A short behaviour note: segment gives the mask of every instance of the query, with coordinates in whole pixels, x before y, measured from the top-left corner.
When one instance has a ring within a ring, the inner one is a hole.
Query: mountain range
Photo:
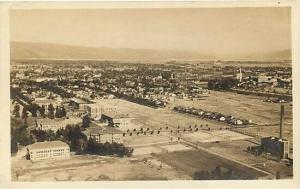
[[[210,54],[197,52],[178,50],[165,50],[143,49],[121,48],[95,47],[88,47],[65,45],[45,43],[14,42],[10,42],[10,50],[11,59],[70,59],[74,60],[79,59],[84,60],[82,59],[117,60],[163,60],[217,60],[215,59],[224,60],[291,60],[291,50],[274,51],[266,53],[262,53],[242,54],[232,55]]]

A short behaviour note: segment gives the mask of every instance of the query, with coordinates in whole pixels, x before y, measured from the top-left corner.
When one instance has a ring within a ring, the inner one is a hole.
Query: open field
[[[147,155],[155,153],[156,154],[161,153],[165,153],[179,151],[184,151],[193,149],[193,148],[186,145],[175,142],[173,142],[173,143],[157,145],[154,145],[142,147],[138,147],[134,148],[133,156],[142,155]]]
[[[251,120],[255,123],[266,126],[251,128],[244,128],[243,130],[263,136],[269,136],[271,135],[278,136],[278,127],[280,116],[280,104],[270,103],[262,101],[261,97],[239,94],[228,92],[223,92],[211,91],[210,95],[199,101],[195,101],[176,99],[175,102],[164,109],[156,109],[133,103],[120,99],[115,99],[107,100],[107,103],[118,107],[120,112],[130,114],[133,118],[132,122],[133,128],[139,129],[140,127],[154,129],[164,128],[167,126],[171,129],[175,129],[178,125],[182,128],[186,128],[190,125],[204,125],[208,124],[208,127],[213,130],[216,129],[229,127],[227,124],[213,120],[201,119],[190,115],[177,113],[172,111],[173,107],[178,105],[195,107],[210,111],[214,111],[222,113],[226,115],[232,115],[239,118]],[[289,102],[285,106],[284,126],[283,131],[284,137],[292,142],[292,107]]]
[[[268,125],[264,126],[252,128],[244,128],[243,130],[256,134],[260,136],[279,136],[280,109],[280,104],[264,102],[262,101],[262,97],[253,96],[249,95],[245,95],[228,92],[224,92],[210,91],[210,95],[202,100],[198,101],[194,101],[178,99],[172,104],[171,108],[175,106],[188,106],[192,107],[199,108],[209,111],[213,111],[221,113],[225,115],[231,115],[243,119],[249,120],[260,125]],[[293,124],[292,103],[286,103],[285,106],[284,122],[283,131],[283,138],[285,138],[292,142],[293,140],[292,134]]]
[[[192,132],[194,133],[183,134],[183,137],[188,140],[192,142],[200,142],[204,143],[213,142],[227,141],[240,140],[245,139],[252,138],[252,137],[234,132],[226,130],[222,130],[206,131],[202,130],[204,131]]]
[[[175,167],[179,170],[182,170],[191,176],[197,171],[211,171],[215,169],[219,165],[224,168],[233,170],[234,174],[239,176],[239,179],[254,179],[267,176],[263,173],[231,161],[222,158],[205,152],[201,150],[192,150],[188,151],[180,151],[168,153],[158,154],[156,157],[163,162],[168,164],[173,167]]]
[[[145,164],[143,158],[138,159],[136,158],[123,158],[105,157],[89,155],[85,155],[83,156],[73,156],[69,159],[59,160],[61,161],[53,160],[46,160],[34,162],[23,160],[18,160],[17,162],[13,162],[12,173],[12,180],[16,182],[16,171],[18,168],[20,175],[17,181],[89,181],[112,180],[150,180],[189,179],[191,178],[182,171],[178,171],[171,167],[152,158],[148,158]],[[159,168],[161,164],[163,168]]]
[[[131,137],[127,135],[127,137],[122,138],[123,142],[125,145],[134,147],[141,146],[145,146],[160,143],[166,143],[170,142],[170,137],[167,136],[162,134],[156,135],[149,135],[145,136],[141,134],[138,136],[137,137],[135,133]]]
[[[280,104],[264,102],[262,101],[262,97],[253,96],[249,95],[244,95],[230,92],[226,92],[210,91],[209,95],[201,100],[197,101],[193,101],[180,99],[176,99],[173,105],[176,106],[188,106],[198,108],[209,111],[222,113],[225,115],[231,115],[235,117],[248,120],[252,120],[254,123],[261,124],[279,124],[280,114]],[[285,123],[292,123],[292,106],[289,105],[292,103],[286,103],[285,108]]]
[[[254,146],[256,145],[250,142],[251,141],[243,140],[239,140],[237,141],[226,141],[218,143],[199,143],[200,146],[210,151],[231,159],[234,159],[247,164],[263,170],[272,174],[275,175],[278,170],[280,170],[281,178],[291,178],[292,176],[292,169],[283,163],[277,162],[260,156],[256,156],[245,151],[248,146]]]
[[[187,128],[190,125],[204,125],[208,124],[208,126],[212,128],[228,127],[224,123],[220,123],[210,120],[201,120],[195,117],[192,117],[185,115],[177,113],[169,109],[156,109],[141,105],[124,100],[120,99],[111,99],[106,102],[113,106],[117,106],[119,112],[131,115],[133,117],[132,124],[140,126],[138,127],[149,128],[155,130],[159,129],[160,127],[165,128],[167,125],[171,129],[177,128],[177,126],[183,127]]]

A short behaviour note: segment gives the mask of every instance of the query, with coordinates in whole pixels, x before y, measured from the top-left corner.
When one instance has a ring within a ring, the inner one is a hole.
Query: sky
[[[290,19],[291,13],[290,8],[268,7],[270,8],[186,8],[182,9],[178,8],[162,9],[157,8],[141,9],[78,9],[64,10],[60,9],[52,10],[12,10],[10,16],[10,29],[11,41],[38,42],[94,47],[128,48],[141,49],[173,49],[206,53],[229,54],[260,53],[291,49],[291,23]]]

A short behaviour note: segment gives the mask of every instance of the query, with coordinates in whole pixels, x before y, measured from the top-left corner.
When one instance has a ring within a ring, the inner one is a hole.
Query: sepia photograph
[[[102,8],[55,8],[9,9],[10,97],[10,149],[10,172],[11,182],[106,181],[179,181],[236,180],[294,180],[293,153],[293,118],[292,11],[290,6],[266,7],[161,7],[148,8],[144,7]]]

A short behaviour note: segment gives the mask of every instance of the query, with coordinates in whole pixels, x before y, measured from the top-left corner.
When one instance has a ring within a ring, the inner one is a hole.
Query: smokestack
[[[282,129],[283,125],[284,111],[284,105],[281,105],[280,118],[280,132],[279,130],[280,134],[279,132],[279,137],[281,140],[282,136]]]

